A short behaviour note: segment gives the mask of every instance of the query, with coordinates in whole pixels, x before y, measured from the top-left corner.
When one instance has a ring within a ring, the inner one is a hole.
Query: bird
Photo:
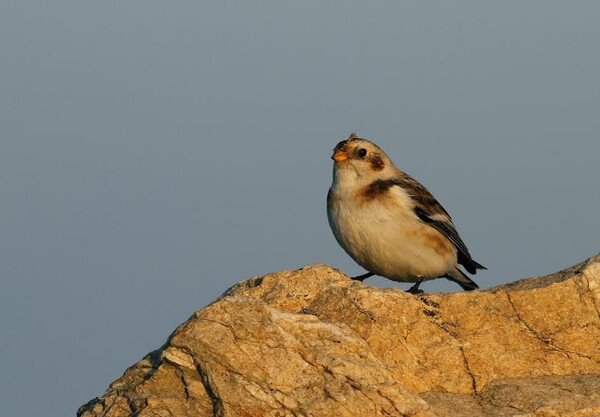
[[[336,145],[333,152],[333,180],[327,196],[327,213],[328,221],[336,240],[349,256],[368,272],[352,279],[361,281],[376,274],[397,282],[414,283],[407,291],[416,294],[424,292],[418,288],[425,281],[440,278],[445,278],[458,284],[466,291],[478,289],[478,285],[461,270],[459,264],[472,275],[479,269],[488,269],[472,259],[467,247],[459,235],[450,215],[432,194],[418,181],[396,167],[383,150],[373,142],[353,134]]]

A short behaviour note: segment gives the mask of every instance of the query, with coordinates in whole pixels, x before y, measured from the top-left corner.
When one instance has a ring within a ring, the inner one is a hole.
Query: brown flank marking
[[[424,240],[430,245],[435,252],[441,255],[445,256],[453,250],[453,246],[451,242],[444,236],[440,233],[436,231],[432,230],[432,231],[423,235]]]

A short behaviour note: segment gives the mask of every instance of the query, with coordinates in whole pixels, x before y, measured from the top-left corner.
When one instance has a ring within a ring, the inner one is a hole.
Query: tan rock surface
[[[81,407],[78,414],[83,417],[102,416],[410,416],[600,416],[600,255],[559,273],[519,281],[482,292],[412,295],[397,289],[381,289],[351,280],[339,271],[323,265],[311,265],[297,271],[285,271],[242,281],[205,309],[200,310],[174,332],[165,345],[127,370],[102,396]]]

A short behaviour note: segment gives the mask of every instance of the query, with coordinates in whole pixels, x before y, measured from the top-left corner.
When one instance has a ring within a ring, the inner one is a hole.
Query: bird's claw
[[[423,294],[424,292],[423,290],[419,289],[420,284],[424,281],[421,279],[419,279],[414,285],[409,288],[406,292],[417,295],[418,294]]]

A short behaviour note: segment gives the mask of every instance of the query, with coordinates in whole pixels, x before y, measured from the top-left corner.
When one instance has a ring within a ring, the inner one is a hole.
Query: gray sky
[[[78,406],[99,394],[130,365],[161,344],[174,328],[237,281],[255,275],[317,262],[333,265],[352,275],[364,272],[337,246],[325,219],[325,196],[331,180],[331,148],[353,131],[378,143],[399,166],[427,186],[449,211],[475,259],[490,268],[474,277],[483,288],[528,276],[550,273],[599,253],[600,57],[600,3],[593,1],[455,2],[284,2],[44,1],[5,0],[0,8],[0,227],[0,330],[0,416],[72,416]],[[423,285],[426,291],[459,290],[458,286],[441,280]],[[399,286],[377,277],[366,282],[371,285]]]

